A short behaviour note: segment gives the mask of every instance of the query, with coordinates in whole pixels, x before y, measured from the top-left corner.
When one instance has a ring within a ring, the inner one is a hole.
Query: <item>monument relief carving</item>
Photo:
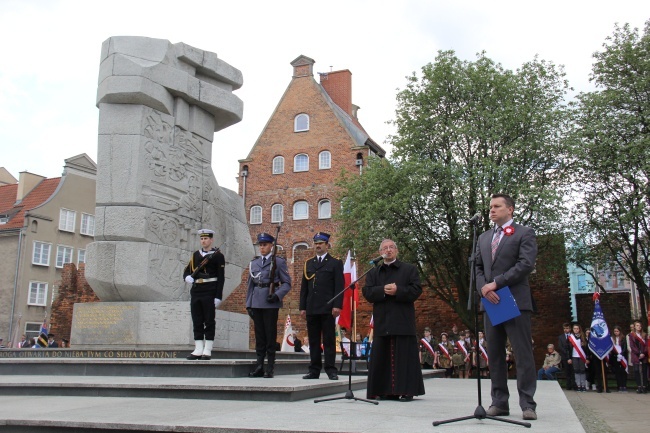
[[[97,97],[99,120],[96,224],[95,241],[87,247],[86,279],[103,302],[152,302],[179,301],[189,298],[182,279],[182,271],[193,250],[200,248],[196,229],[203,227],[215,230],[215,246],[221,246],[226,259],[225,299],[239,283],[240,276],[254,252],[246,222],[243,201],[236,193],[219,187],[211,168],[213,133],[242,120],[243,102],[233,94],[243,83],[241,72],[218,58],[216,54],[178,43],[143,37],[112,37],[103,43]]]

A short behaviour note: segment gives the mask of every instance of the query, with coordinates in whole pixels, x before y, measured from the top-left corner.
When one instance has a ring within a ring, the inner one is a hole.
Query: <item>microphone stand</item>
[[[469,258],[470,276],[470,282],[469,286],[470,294],[468,298],[468,310],[472,310],[472,302],[473,304],[475,324],[474,325],[475,347],[474,347],[477,360],[480,352],[478,339],[479,323],[478,304],[480,299],[477,291],[475,287],[475,269],[477,234],[477,227],[481,218],[473,218],[469,223],[473,226],[472,251]],[[488,415],[482,405],[481,390],[481,379],[480,370],[477,363],[477,387],[478,405],[475,410],[473,415],[440,421],[434,421],[432,426],[438,426],[444,424],[473,419],[483,420],[487,418],[493,420],[522,426],[530,428],[531,424],[526,422],[522,422]]]
[[[358,343],[351,340],[350,343],[350,350],[349,357],[350,363],[348,377],[348,389],[344,396],[320,399],[313,400],[316,403],[327,401],[331,401],[344,399],[349,400],[361,401],[378,405],[379,402],[371,400],[355,397],[351,389],[352,369],[352,359],[356,360],[360,358],[356,356],[356,347]],[[345,289],[328,301],[328,304],[332,304],[336,299],[343,295],[346,291],[351,290],[352,292],[352,301],[354,298],[354,292],[356,283],[360,280],[379,264],[382,261],[380,260],[375,263],[373,260],[374,266],[370,268],[355,280],[348,285]],[[351,324],[353,319],[355,308],[352,306],[350,313]],[[364,345],[368,343],[360,343]],[[366,346],[366,354],[368,348]]]

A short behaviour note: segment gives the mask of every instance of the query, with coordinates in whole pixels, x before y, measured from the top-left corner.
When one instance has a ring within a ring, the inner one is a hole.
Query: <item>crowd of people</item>
[[[546,360],[543,367],[538,372],[538,379],[548,379],[555,380],[558,372],[563,370],[566,381],[566,389],[582,392],[593,390],[595,385],[597,392],[612,392],[607,385],[607,374],[611,373],[615,379],[617,392],[627,392],[627,386],[631,376],[636,385],[636,393],[645,394],[649,389],[648,357],[650,354],[647,334],[643,330],[641,322],[637,320],[630,324],[630,331],[626,336],[622,327],[615,325],[611,334],[612,349],[604,359],[600,360],[589,348],[590,330],[582,328],[578,323],[563,323],[563,332],[558,338],[558,344],[554,351],[558,356],[547,354],[548,366]],[[553,361],[548,360],[553,356]]]

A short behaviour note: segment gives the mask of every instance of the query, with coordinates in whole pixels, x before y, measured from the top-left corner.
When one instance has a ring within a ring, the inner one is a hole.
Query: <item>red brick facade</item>
[[[55,335],[58,343],[63,339],[70,340],[73,310],[74,303],[99,302],[100,300],[86,281],[85,276],[85,263],[80,263],[78,271],[73,263],[69,263],[64,265],[61,275],[61,280],[58,284],[58,294],[56,299],[52,303],[49,332]]]

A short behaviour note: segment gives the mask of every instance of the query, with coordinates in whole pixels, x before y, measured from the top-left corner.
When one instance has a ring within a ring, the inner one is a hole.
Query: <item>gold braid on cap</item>
[[[307,271],[306,266],[308,261],[311,260],[310,258],[309,260],[305,261],[304,266],[304,272],[303,270],[304,276],[308,281],[314,279],[316,275],[316,273],[314,273],[310,278],[307,274]]]

